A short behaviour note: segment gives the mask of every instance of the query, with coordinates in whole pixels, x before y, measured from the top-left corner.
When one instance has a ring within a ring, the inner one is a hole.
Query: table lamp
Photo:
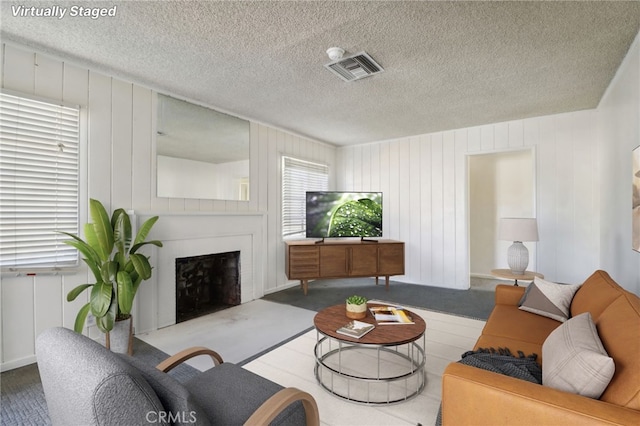
[[[528,250],[523,243],[525,241],[538,241],[538,237],[537,222],[535,218],[501,218],[499,224],[499,230],[498,235],[500,240],[513,241],[507,252],[507,261],[512,273],[518,275],[523,275],[529,263],[529,254]]]

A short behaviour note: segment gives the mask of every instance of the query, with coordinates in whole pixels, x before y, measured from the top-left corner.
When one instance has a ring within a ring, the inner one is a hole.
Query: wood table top
[[[497,277],[509,279],[520,280],[533,280],[535,277],[544,278],[543,274],[532,271],[524,271],[524,273],[520,275],[512,273],[510,269],[491,269],[491,274]]]
[[[338,333],[336,330],[353,320],[346,316],[346,307],[344,303],[326,308],[317,313],[314,319],[314,324],[317,330],[323,334],[337,340],[362,344],[372,345],[393,346],[405,344],[415,341],[423,335],[426,329],[426,323],[420,316],[406,309],[405,310],[415,323],[412,324],[377,325],[376,321],[370,311],[367,311],[367,316],[359,321],[376,325],[376,327],[370,332],[358,339]],[[367,306],[391,306],[384,304],[370,304]]]

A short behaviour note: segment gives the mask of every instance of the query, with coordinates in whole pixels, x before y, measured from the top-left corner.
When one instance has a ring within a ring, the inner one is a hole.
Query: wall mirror
[[[249,200],[249,165],[250,125],[248,121],[201,106],[158,93],[156,142],[157,188],[157,196],[161,197],[230,200]]]

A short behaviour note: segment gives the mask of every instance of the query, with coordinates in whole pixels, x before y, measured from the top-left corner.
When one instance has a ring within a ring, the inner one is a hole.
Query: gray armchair
[[[113,353],[89,338],[64,328],[52,328],[43,332],[36,340],[36,355],[50,417],[53,425],[125,425],[164,424],[187,425],[306,425],[319,426],[319,417],[316,402],[310,394],[294,388],[286,388],[230,363],[224,363],[218,354],[206,348],[195,348],[181,352],[155,367],[147,365],[132,357]],[[166,372],[188,359],[200,355],[211,356],[215,366],[182,384]]]

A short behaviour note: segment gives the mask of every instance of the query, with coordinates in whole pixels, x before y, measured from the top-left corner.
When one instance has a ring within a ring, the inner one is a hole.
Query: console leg
[[[385,276],[385,288],[386,286],[385,290],[388,291],[389,289],[389,276],[387,276],[389,275]]]
[[[301,280],[301,286],[303,290],[304,295],[306,296],[308,293],[308,280]]]

